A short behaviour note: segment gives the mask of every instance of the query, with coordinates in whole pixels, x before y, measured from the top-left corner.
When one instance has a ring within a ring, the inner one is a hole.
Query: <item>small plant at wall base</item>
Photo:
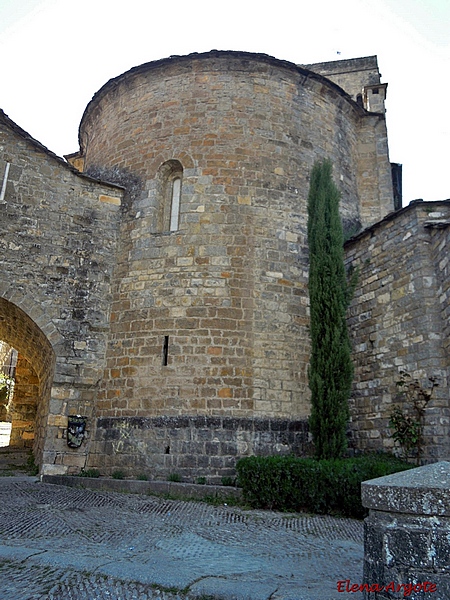
[[[99,478],[100,476],[100,472],[96,469],[81,469],[80,474],[79,472],[79,477]]]
[[[403,410],[399,407],[395,407],[392,411],[390,416],[389,425],[393,432],[393,439],[400,445],[403,456],[407,461],[412,456],[413,451],[416,447],[420,437],[420,422],[416,420],[412,417],[405,414]],[[416,458],[419,463],[420,458],[418,453]]]
[[[439,385],[435,377],[428,377],[428,384],[425,388],[416,378],[414,381],[409,373],[401,371],[400,378],[396,383],[397,391],[396,400],[403,405],[394,407],[390,415],[389,426],[393,431],[392,435],[395,441],[400,447],[404,459],[408,460],[415,457],[417,465],[419,465],[422,457],[424,444],[423,435],[426,408],[432,397],[435,388]]]
[[[28,455],[26,466],[26,469],[29,474],[35,476],[33,475],[38,475],[39,471],[39,467],[40,466],[36,465],[33,453],[30,451]]]
[[[309,372],[309,386],[311,390],[311,413],[309,424],[315,447],[316,459],[340,458],[347,448],[346,430],[349,418],[349,409],[348,404],[353,376],[353,366],[351,360],[351,350],[346,321],[346,312],[354,283],[348,284],[344,265],[343,232],[339,211],[340,193],[332,179],[332,166],[330,161],[315,162],[311,175],[308,202],[308,238],[310,265],[309,278],[311,349]]]
[[[236,484],[236,479],[228,476],[225,476],[221,478],[221,482],[222,486],[229,486],[229,487],[237,485]]]

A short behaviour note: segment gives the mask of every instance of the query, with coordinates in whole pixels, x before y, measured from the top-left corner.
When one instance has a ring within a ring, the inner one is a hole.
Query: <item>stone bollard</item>
[[[440,462],[367,481],[362,483],[362,504],[371,511],[364,524],[364,585],[364,600],[395,600],[406,597],[412,600],[450,600],[450,462]]]

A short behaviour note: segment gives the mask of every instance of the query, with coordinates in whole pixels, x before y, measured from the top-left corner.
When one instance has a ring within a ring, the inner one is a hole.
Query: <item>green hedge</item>
[[[364,518],[367,514],[361,503],[361,482],[411,468],[412,466],[390,455],[383,454],[332,460],[305,459],[288,456],[259,457],[253,456],[240,459],[237,464],[238,484],[242,488],[245,501],[255,508],[266,508],[280,510],[305,511],[322,514],[337,514],[359,518]]]

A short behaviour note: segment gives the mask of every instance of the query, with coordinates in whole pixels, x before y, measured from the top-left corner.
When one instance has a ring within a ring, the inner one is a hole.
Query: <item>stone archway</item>
[[[40,464],[44,447],[45,435],[55,364],[55,353],[49,341],[44,333],[34,320],[13,302],[0,297],[0,339],[18,351],[17,370],[17,395],[15,401],[15,413],[12,417],[11,439],[14,445],[27,447],[33,439],[33,450],[36,462]]]

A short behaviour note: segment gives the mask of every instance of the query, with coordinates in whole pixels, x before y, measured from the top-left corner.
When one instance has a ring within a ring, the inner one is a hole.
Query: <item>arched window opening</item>
[[[169,232],[178,231],[180,224],[180,214],[182,195],[182,188],[183,168],[180,162],[176,160],[169,160],[161,165],[157,174],[157,189],[158,205],[157,232]]]
[[[174,231],[178,230],[179,226],[180,199],[181,195],[181,177],[175,177],[172,182],[171,204],[170,223],[170,231]]]

